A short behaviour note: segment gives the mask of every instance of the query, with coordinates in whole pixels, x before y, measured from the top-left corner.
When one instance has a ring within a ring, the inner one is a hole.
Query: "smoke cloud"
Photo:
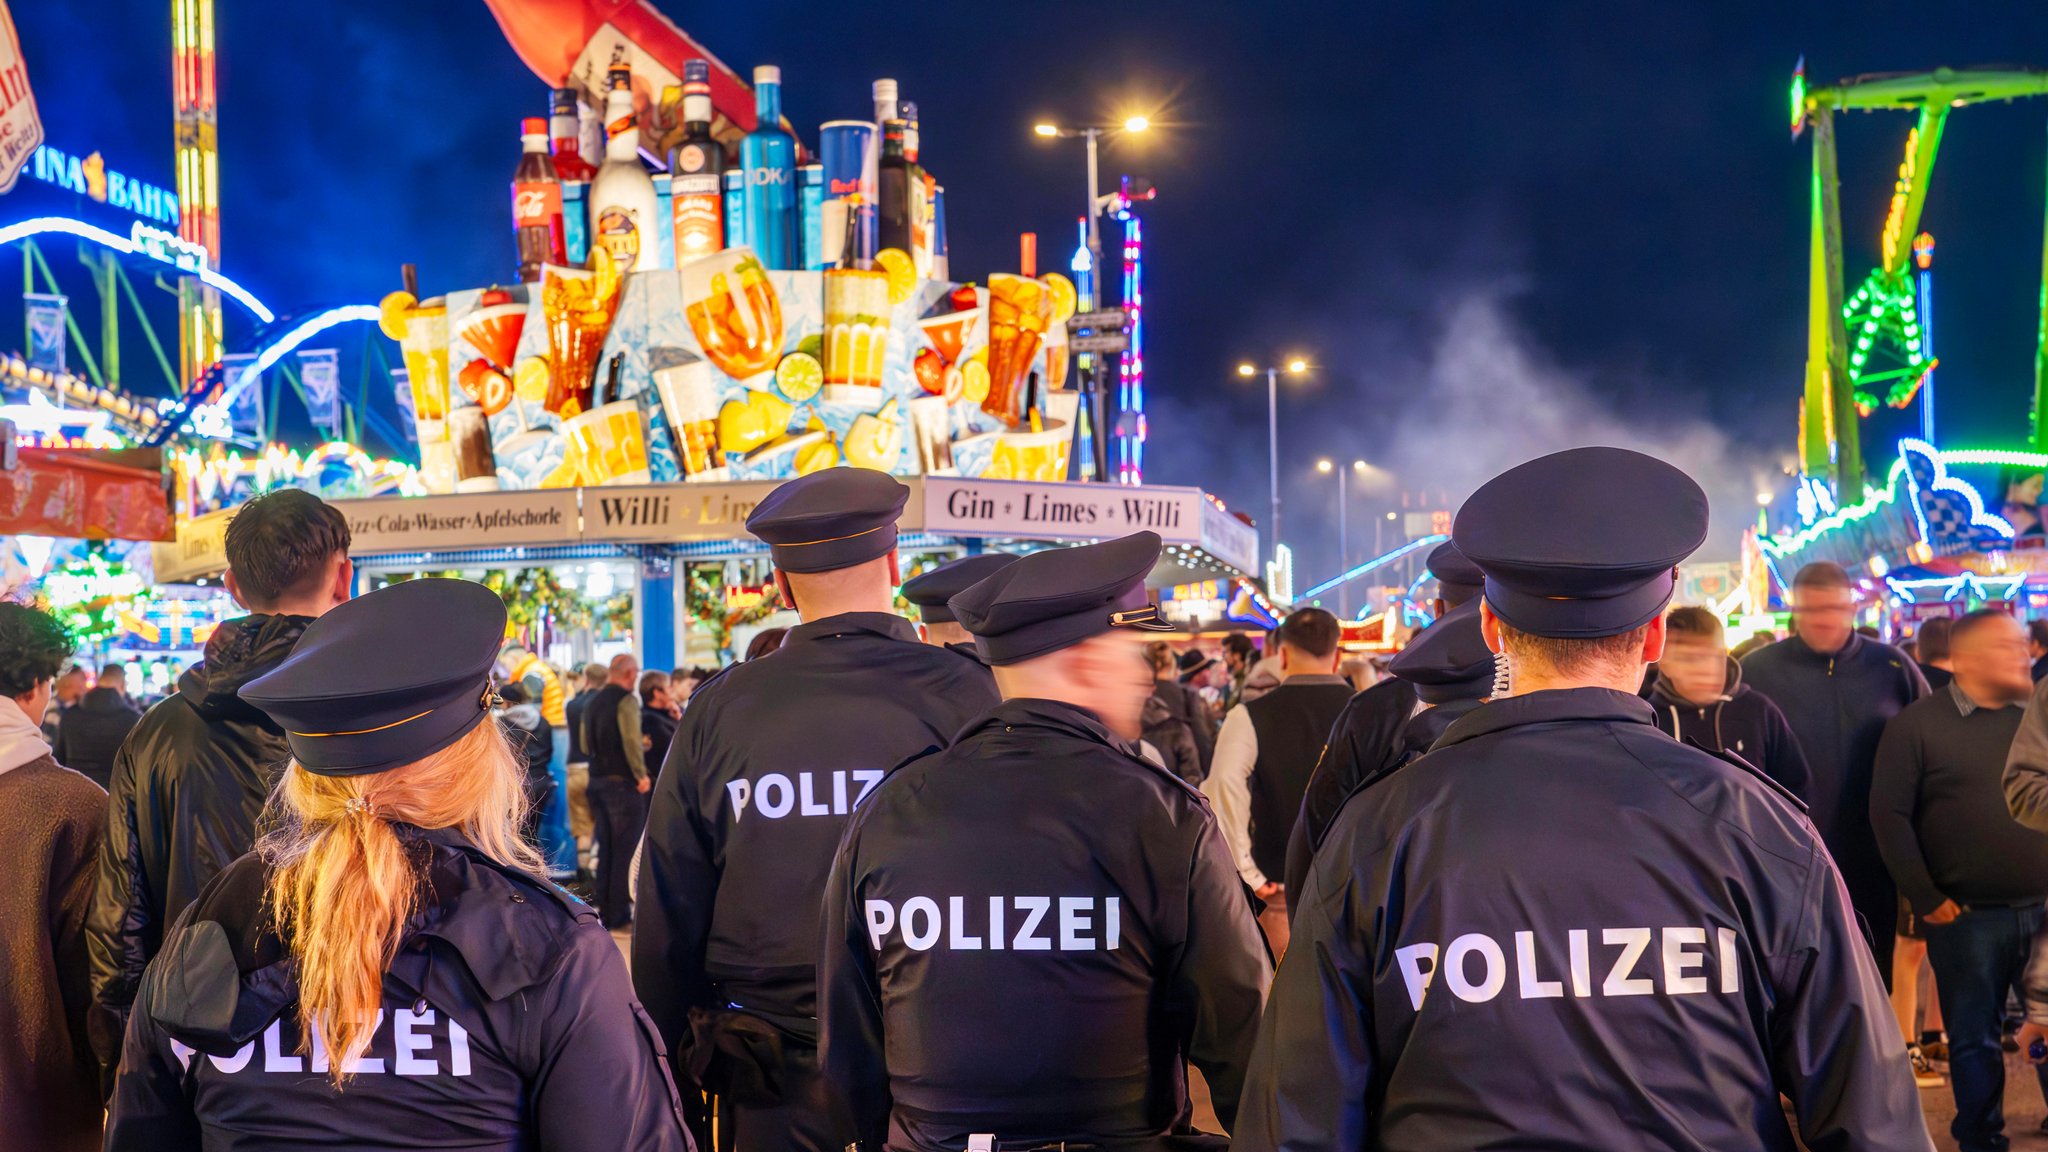
[[[1500,292],[1476,291],[1453,298],[1445,309],[1434,345],[1379,435],[1380,455],[1402,488],[1446,491],[1455,505],[1487,479],[1520,462],[1571,447],[1606,444],[1640,451],[1679,466],[1701,484],[1711,502],[1711,531],[1697,559],[1735,559],[1742,530],[1755,519],[1756,494],[1780,476],[1778,455],[1758,443],[1738,439],[1709,420],[1692,395],[1659,389],[1654,381],[1635,381],[1598,393],[1579,375],[1556,364],[1512,318]],[[1769,442],[1792,439],[1790,426]]]

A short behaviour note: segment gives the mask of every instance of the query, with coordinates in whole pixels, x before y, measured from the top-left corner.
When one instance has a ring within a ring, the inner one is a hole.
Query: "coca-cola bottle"
[[[567,260],[562,189],[549,149],[548,120],[541,118],[525,118],[522,122],[522,156],[512,180],[512,206],[519,265],[519,280],[532,283],[540,280],[543,263],[565,264]]]

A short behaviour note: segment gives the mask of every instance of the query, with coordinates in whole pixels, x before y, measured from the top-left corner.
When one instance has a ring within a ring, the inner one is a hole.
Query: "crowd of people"
[[[1541,1146],[1736,1149],[1929,1148],[1916,1089],[1951,1084],[1962,1149],[2002,1148],[2006,1052],[2030,1050],[2048,1096],[2048,712],[2032,706],[2048,662],[2048,626],[1990,608],[1924,621],[1904,648],[1857,629],[1858,586],[1838,565],[1808,564],[1788,588],[1792,633],[1731,646],[1710,611],[1672,604],[1672,570],[1705,536],[1705,498],[1681,472],[1637,454],[1594,448],[1531,461],[1481,488],[1431,559],[1434,621],[1382,668],[1346,657],[1335,615],[1298,607],[1266,637],[1174,644],[1144,588],[1161,546],[1149,532],[1079,548],[969,557],[902,583],[894,529],[907,492],[886,474],[835,468],[776,488],[749,518],[801,623],[760,633],[724,673],[644,670],[630,653],[561,673],[507,638],[504,605],[481,584],[416,578],[353,599],[347,523],[316,497],[287,489],[247,503],[227,529],[228,590],[249,613],[222,625],[171,696],[138,710],[114,664],[90,676],[54,617],[0,604],[0,838],[13,856],[0,884],[0,957],[11,1013],[0,1033],[0,1149],[279,1148],[335,1141],[389,1147],[705,1149],[1223,1148],[1192,1126],[1190,1067],[1242,1149]]]

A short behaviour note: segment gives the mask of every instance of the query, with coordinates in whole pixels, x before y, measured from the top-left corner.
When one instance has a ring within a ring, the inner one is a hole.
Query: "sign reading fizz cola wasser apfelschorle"
[[[574,543],[580,536],[578,493],[573,488],[445,496],[428,499],[380,499],[332,501],[333,506],[347,519],[351,534],[351,553],[366,554],[449,549]]]

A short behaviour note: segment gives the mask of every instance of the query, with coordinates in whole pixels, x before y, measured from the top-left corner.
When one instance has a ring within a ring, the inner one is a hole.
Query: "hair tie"
[[[372,803],[366,796],[351,796],[345,803],[344,808],[345,814],[352,815],[358,814],[367,815],[374,815],[374,809]]]

